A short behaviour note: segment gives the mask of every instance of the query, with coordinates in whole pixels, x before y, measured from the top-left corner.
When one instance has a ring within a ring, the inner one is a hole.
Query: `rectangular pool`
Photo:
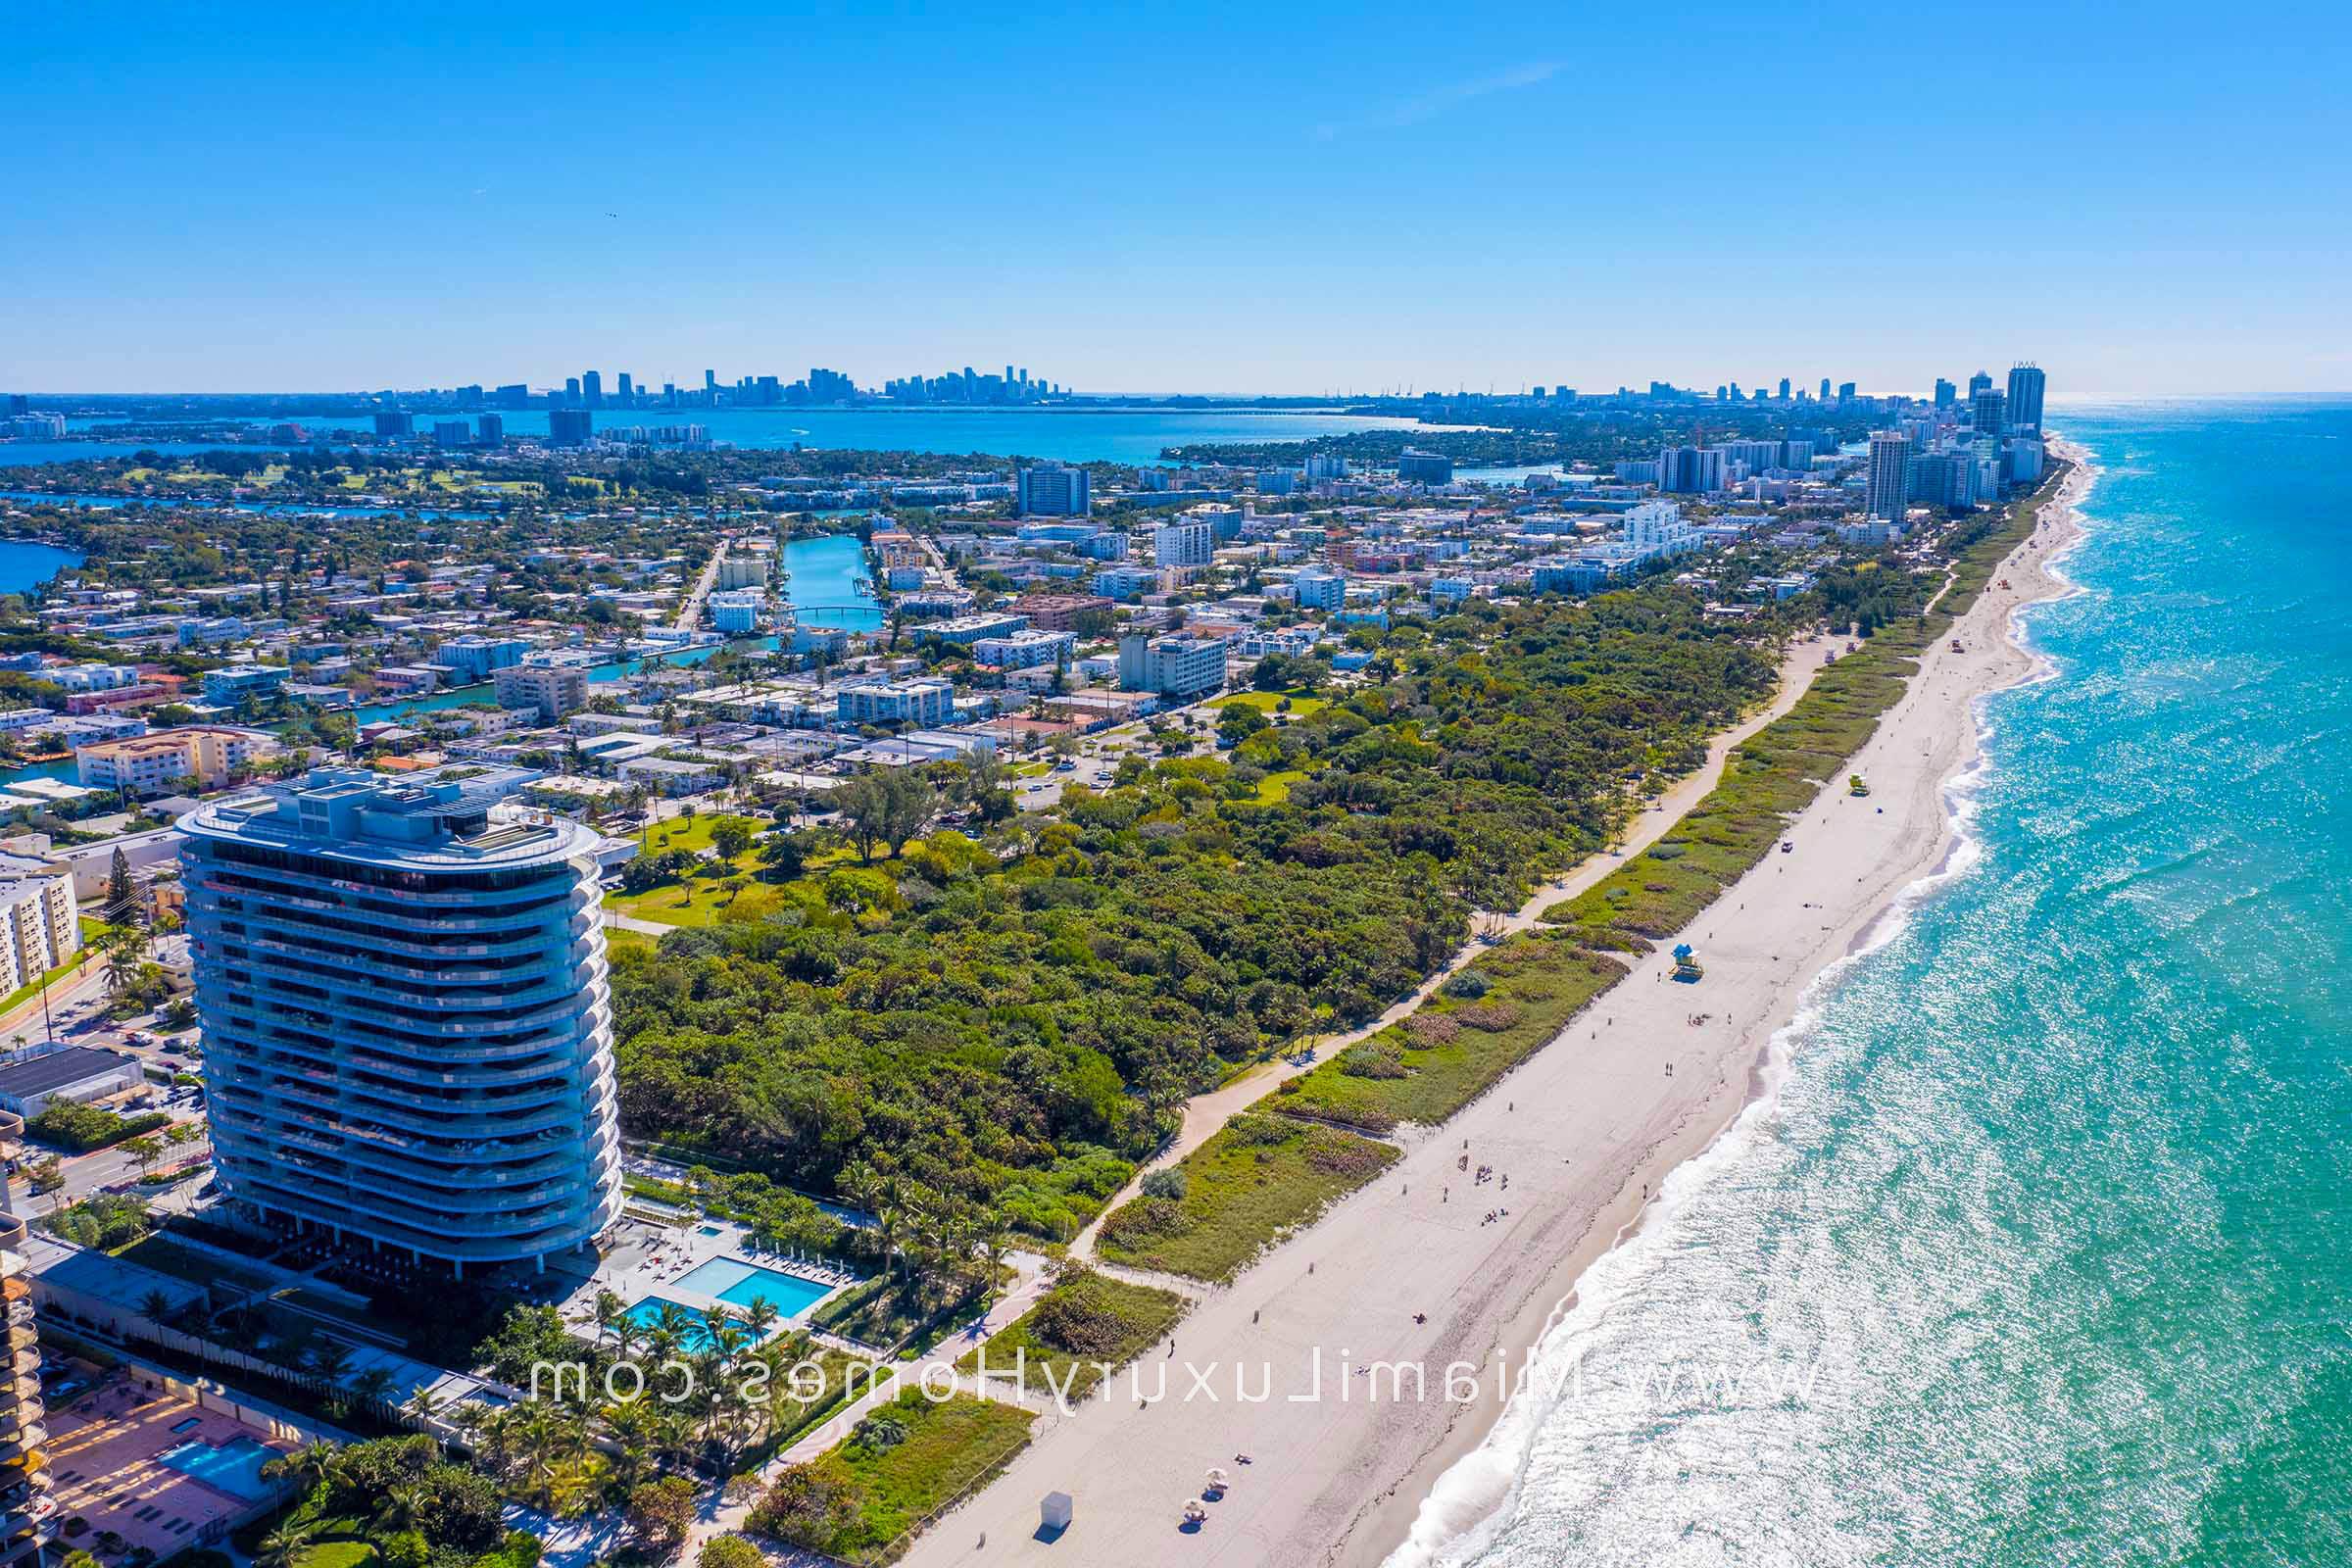
[[[277,1450],[249,1437],[240,1437],[219,1446],[197,1439],[168,1449],[158,1456],[161,1463],[227,1495],[247,1501],[258,1501],[270,1495],[272,1487],[260,1476],[263,1465],[279,1456]]]
[[[680,1287],[742,1308],[762,1298],[777,1310],[780,1322],[798,1321],[834,1287],[727,1256],[705,1262],[674,1282]]]

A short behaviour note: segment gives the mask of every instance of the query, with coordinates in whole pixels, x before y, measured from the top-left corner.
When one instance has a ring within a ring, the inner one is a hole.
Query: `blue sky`
[[[556,379],[589,367],[660,380],[836,366],[860,379],[1011,361],[1086,390],[1276,390],[1842,379],[1895,391],[2030,357],[2050,368],[2053,396],[2285,392],[2352,388],[2352,47],[2332,8],[2267,6],[1448,6],[758,7],[726,4],[212,7],[99,3],[12,7],[0,52],[0,124],[11,152],[0,204],[0,387],[53,390],[338,388]]]

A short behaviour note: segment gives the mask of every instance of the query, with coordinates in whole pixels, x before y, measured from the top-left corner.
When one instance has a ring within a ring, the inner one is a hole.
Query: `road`
[[[689,592],[672,623],[672,630],[689,631],[697,629],[700,623],[704,605],[712,590],[722,563],[727,555],[727,541],[721,539],[711,558]]]

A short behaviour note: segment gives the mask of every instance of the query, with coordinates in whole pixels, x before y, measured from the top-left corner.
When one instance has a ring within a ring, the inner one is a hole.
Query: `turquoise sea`
[[[2273,405],[2070,410],[2061,430],[2096,454],[2088,537],[2065,564],[2080,590],[2024,617],[2047,677],[1984,701],[1985,760],[1952,794],[1969,848],[1877,947],[1829,976],[1787,1034],[1776,1086],[1708,1155],[1676,1173],[1651,1223],[1598,1265],[1543,1352],[1557,1392],[1516,1402],[1487,1449],[1441,1484],[1447,1527],[1395,1560],[1520,1568],[1560,1565],[2346,1564],[2352,1550],[2352,528],[2339,478],[2352,450],[2352,407]]]

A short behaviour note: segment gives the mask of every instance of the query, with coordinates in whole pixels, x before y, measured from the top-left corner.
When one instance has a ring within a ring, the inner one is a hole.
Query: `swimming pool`
[[[728,1257],[719,1257],[701,1264],[675,1282],[680,1288],[701,1293],[737,1307],[749,1307],[755,1300],[763,1298],[777,1310],[780,1322],[799,1319],[833,1289],[825,1284]]]
[[[246,1501],[258,1501],[270,1495],[273,1488],[260,1476],[263,1465],[279,1456],[277,1450],[249,1437],[240,1437],[219,1446],[195,1439],[167,1450],[158,1456],[162,1463],[220,1493]]]

